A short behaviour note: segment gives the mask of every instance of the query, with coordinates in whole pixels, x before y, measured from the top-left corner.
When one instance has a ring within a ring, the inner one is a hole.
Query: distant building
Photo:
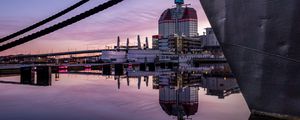
[[[179,54],[188,53],[192,53],[192,51],[197,49],[201,49],[202,45],[201,40],[198,34],[198,22],[197,13],[195,9],[190,7],[184,6],[183,7],[184,1],[182,0],[177,0],[179,1],[175,1],[176,7],[165,10],[162,14],[159,20],[159,34],[158,39],[153,39],[153,44],[155,47],[155,49],[159,49],[160,51],[167,52],[173,52]]]
[[[153,35],[152,38],[152,49],[157,50],[159,49],[158,40],[159,42],[159,35]]]
[[[100,58],[103,62],[116,63],[122,63],[127,61],[126,56],[126,52],[124,51],[117,51],[113,50],[109,50],[107,51],[103,51],[101,56]]]
[[[177,54],[183,54],[192,53],[196,51],[200,51],[202,47],[202,43],[200,37],[186,37],[182,36],[184,37],[176,36],[170,36],[168,40],[168,47],[170,52],[175,52]]]
[[[195,9],[194,8],[186,7],[180,7],[178,14],[177,13],[177,9],[179,8],[173,8],[165,10],[161,16],[159,20],[159,35],[163,38],[167,38],[171,35],[176,34],[176,17],[178,17],[178,25],[179,33],[180,37],[182,35],[189,37],[198,36],[198,24],[197,13]]]
[[[216,57],[223,58],[224,56],[222,49],[220,46],[220,45],[214,32],[212,28],[206,28],[206,32],[202,35],[201,34],[200,38],[203,44],[202,50],[208,52]]]
[[[130,62],[141,63],[147,62],[150,63],[148,62],[152,63],[156,61],[155,60],[160,53],[160,51],[158,50],[139,50],[132,49],[128,50],[127,56],[127,60]]]
[[[158,40],[158,49],[161,51],[169,51],[170,50],[169,47],[169,42],[168,38],[162,38]]]
[[[206,30],[205,34],[201,36],[201,39],[203,42],[204,47],[219,47],[220,45],[212,28],[206,28]]]

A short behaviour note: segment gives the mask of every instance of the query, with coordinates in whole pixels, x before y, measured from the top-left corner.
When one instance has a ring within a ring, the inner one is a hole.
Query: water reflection
[[[159,103],[162,109],[167,115],[174,116],[179,120],[183,120],[190,119],[198,112],[199,94],[198,92],[200,88],[204,88],[207,92],[206,95],[212,96],[216,96],[220,99],[225,99],[225,97],[232,94],[241,93],[237,83],[236,79],[231,76],[227,76],[227,74],[215,74],[215,69],[221,66],[215,67],[207,66],[210,70],[204,72],[203,70],[196,70],[188,71],[176,69],[177,70],[163,69],[159,69],[158,71],[148,72],[150,71],[128,70],[126,76],[122,76],[127,79],[127,86],[129,86],[130,82],[129,78],[137,78],[137,85],[139,90],[141,87],[141,82],[144,81],[147,87],[149,80],[149,76],[153,76],[153,89],[159,90]],[[119,90],[121,85],[120,79],[123,77],[119,76],[115,76],[115,80],[117,80],[118,86]],[[202,74],[205,73],[206,75]]]
[[[226,78],[226,79],[218,77],[211,77],[205,78],[200,74],[196,72],[188,72],[182,71],[180,72],[175,72],[171,74],[163,74],[155,77],[159,82],[159,101],[162,108],[168,115],[176,116],[178,120],[183,120],[192,118],[192,115],[196,115],[198,108],[199,96],[198,92],[200,87],[206,88],[207,95],[217,96],[223,99],[231,94],[236,93],[240,93],[235,79],[233,78]]]
[[[117,88],[121,89],[122,84],[122,79],[126,79],[126,85],[130,86],[131,82],[130,79],[137,79],[137,88],[141,90],[141,84],[145,84],[147,88],[149,85],[149,77],[153,77],[152,82],[152,88],[159,91],[159,104],[161,108],[167,115],[176,117],[179,120],[192,119],[194,115],[198,112],[199,100],[199,89],[202,88],[206,91],[206,95],[211,96],[215,96],[219,99],[224,99],[232,94],[240,93],[240,90],[237,84],[236,80],[228,69],[227,65],[221,64],[215,64],[213,65],[203,65],[196,68],[190,67],[180,67],[176,69],[172,69],[156,68],[156,71],[147,71],[144,69],[140,69],[139,70],[140,66],[131,66],[125,70],[122,68],[118,68],[118,71],[110,65],[103,66],[103,67],[100,71],[96,70],[86,69],[82,71],[60,71],[61,73],[76,74],[83,74],[88,75],[92,74],[96,75],[113,76],[113,77],[117,84]]]
[[[197,75],[192,77],[192,74],[186,73],[176,73],[168,76],[162,75],[164,76],[158,76],[159,83],[159,102],[162,109],[169,115],[176,116],[178,120],[182,120],[189,119],[189,116],[195,115],[197,113],[198,109],[199,96],[198,92],[200,84],[201,76],[197,76]],[[169,79],[165,79],[168,78],[169,76]]]
[[[204,78],[202,82],[204,82],[203,83],[202,87],[207,89],[207,95],[218,96],[218,98],[223,99],[227,96],[232,95],[230,94],[240,93],[240,90],[237,84],[237,82],[235,78],[231,78],[223,77],[225,78],[219,77],[206,77],[208,78]]]
[[[60,74],[65,74],[72,75],[74,74],[103,76],[112,77],[115,82],[116,88],[121,90],[126,88],[124,86],[136,85],[138,90],[142,90],[144,88],[141,86],[145,86],[158,92],[157,104],[159,104],[160,108],[164,113],[165,115],[172,116],[178,120],[194,119],[194,117],[199,118],[197,114],[199,111],[199,104],[201,98],[199,92],[201,89],[205,90],[205,95],[213,97],[217,99],[225,99],[229,96],[233,94],[240,93],[240,91],[236,81],[231,75],[218,73],[216,69],[221,69],[224,71],[225,67],[220,65],[214,66],[210,65],[206,65],[197,69],[192,68],[190,69],[185,68],[183,69],[166,69],[156,68],[156,71],[142,71],[137,68],[133,68],[127,69],[122,72],[109,71],[103,72],[103,70],[96,70],[86,69],[82,71],[62,71],[58,74],[53,74],[55,77],[53,86],[55,86],[55,82],[59,82],[64,81]],[[109,68],[112,70],[114,68]]]

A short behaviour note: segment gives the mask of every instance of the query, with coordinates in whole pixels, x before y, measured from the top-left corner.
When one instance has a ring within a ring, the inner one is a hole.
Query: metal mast
[[[176,19],[175,28],[175,32],[179,37],[181,35],[181,31],[179,29],[179,15],[181,11],[182,7],[183,3],[184,5],[184,0],[175,0],[176,8]]]

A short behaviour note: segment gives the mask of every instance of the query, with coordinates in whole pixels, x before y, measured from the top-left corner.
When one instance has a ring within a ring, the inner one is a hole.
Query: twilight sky
[[[174,0],[124,0],[123,2],[106,10],[67,27],[19,46],[0,53],[0,56],[14,54],[33,54],[53,52],[58,52],[72,50],[92,49],[105,48],[106,45],[114,45],[116,41],[117,36],[121,36],[121,42],[125,42],[127,37],[130,38],[131,45],[136,43],[136,35],[140,34],[142,38],[149,37],[158,33],[158,20],[161,14],[164,10],[173,6]],[[29,26],[50,16],[78,2],[80,0],[0,0],[0,38],[15,32]],[[92,0],[79,8],[56,20],[26,34],[24,35],[28,35],[39,30],[50,26],[80,13],[98,5],[106,1],[107,0]],[[199,0],[185,0],[186,3],[191,4],[191,6],[197,10],[199,22],[199,32],[201,35],[205,28],[210,26],[208,21],[200,4]],[[0,43],[1,46],[4,43]]]

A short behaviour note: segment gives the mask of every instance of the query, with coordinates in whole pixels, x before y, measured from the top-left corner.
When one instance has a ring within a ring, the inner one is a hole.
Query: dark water
[[[205,120],[248,120],[250,113],[242,95],[237,87],[236,80],[231,78],[209,77],[204,78],[199,75],[194,73],[172,72],[159,72],[159,75],[156,74],[147,76],[148,72],[131,71],[128,76],[103,76],[98,73],[92,74],[81,74],[77,73],[67,74],[60,74],[60,78],[52,77],[52,86],[45,87],[4,83],[0,83],[0,120],[69,120],[73,119],[84,120],[173,120],[182,119]],[[13,77],[1,77],[0,81],[17,81],[21,79],[18,75]],[[136,74],[144,75],[142,77]]]

